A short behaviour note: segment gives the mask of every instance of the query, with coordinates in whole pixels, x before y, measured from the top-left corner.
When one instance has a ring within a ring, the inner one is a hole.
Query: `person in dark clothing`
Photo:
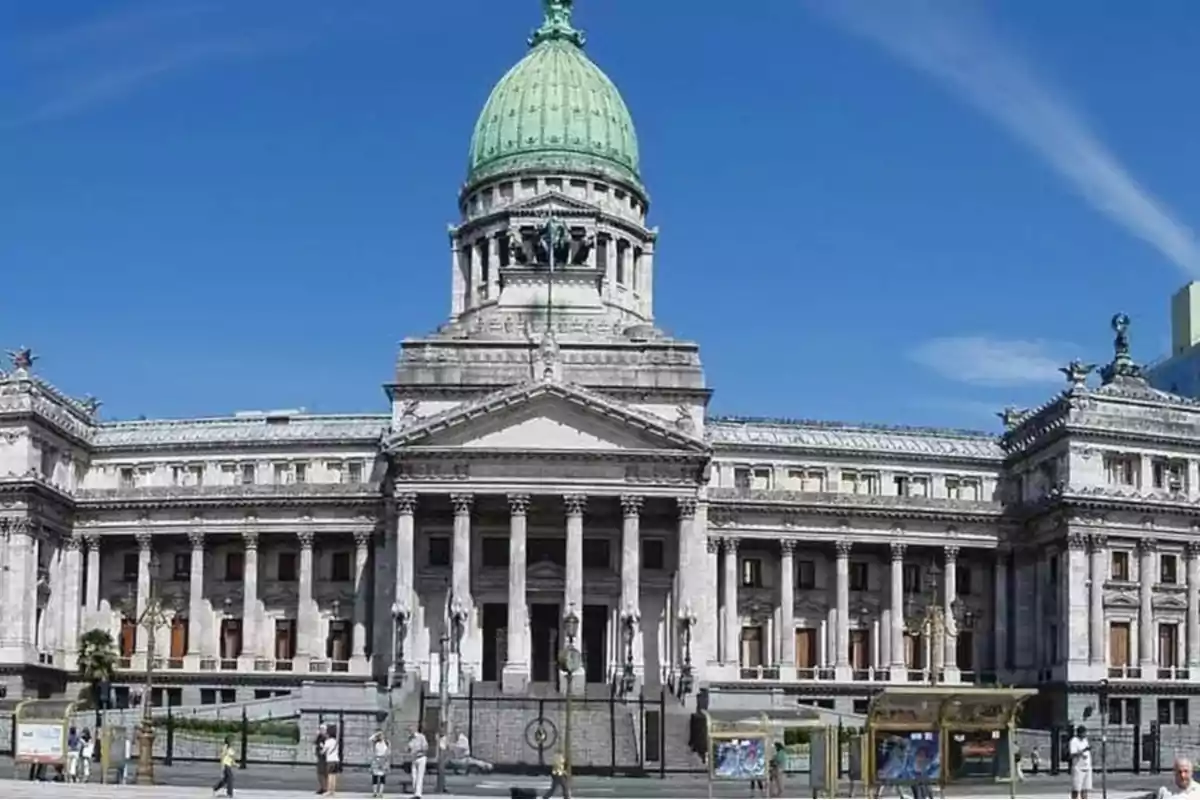
[[[318,786],[316,794],[321,795],[326,793],[327,786],[328,766],[325,756],[325,743],[326,735],[324,727],[320,727],[314,743],[316,759],[316,767]]]

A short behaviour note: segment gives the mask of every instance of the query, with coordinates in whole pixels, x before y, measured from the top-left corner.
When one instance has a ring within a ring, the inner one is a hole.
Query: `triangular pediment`
[[[599,209],[594,205],[559,192],[551,192],[516,202],[506,208],[509,214],[518,216],[532,214],[542,214],[554,212],[583,213],[597,213]]]
[[[490,451],[571,451],[605,453],[618,452],[672,452],[682,455],[706,455],[710,449],[703,440],[665,420],[637,411],[617,401],[576,386],[555,381],[538,381],[509,388],[420,421],[389,436],[386,445],[388,450],[423,448]]]

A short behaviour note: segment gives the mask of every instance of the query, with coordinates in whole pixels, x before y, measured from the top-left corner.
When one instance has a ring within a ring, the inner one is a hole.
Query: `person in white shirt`
[[[1157,794],[1157,798],[1182,797],[1200,797],[1200,785],[1193,779],[1194,767],[1192,760],[1185,758],[1178,758],[1174,763],[1173,773],[1175,778],[1172,786],[1160,788]]]
[[[414,798],[421,798],[427,764],[428,748],[428,740],[418,727],[411,732],[407,745],[408,753],[412,761],[411,774],[413,786]]]
[[[322,744],[323,752],[327,768],[326,787],[326,795],[332,798],[336,793],[339,772],[341,772],[339,743],[338,738],[338,731],[336,725],[328,725],[326,737]]]
[[[1085,726],[1078,726],[1075,731],[1075,736],[1068,742],[1068,754],[1070,766],[1071,786],[1071,799],[1076,800],[1087,800],[1088,794],[1092,788],[1092,758]]]

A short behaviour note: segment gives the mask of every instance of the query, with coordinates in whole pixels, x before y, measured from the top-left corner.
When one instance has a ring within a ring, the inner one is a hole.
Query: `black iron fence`
[[[572,769],[578,774],[642,776],[652,774],[664,775],[667,770],[665,713],[667,701],[665,692],[652,695],[623,696],[610,687],[589,687],[589,691],[578,696],[511,696],[472,687],[466,694],[449,698],[450,746],[464,734],[473,758],[488,763],[494,771],[510,774],[536,774],[548,772],[557,754],[566,752],[569,738]],[[422,727],[426,732],[439,730],[441,701],[436,693],[423,693],[420,699]]]

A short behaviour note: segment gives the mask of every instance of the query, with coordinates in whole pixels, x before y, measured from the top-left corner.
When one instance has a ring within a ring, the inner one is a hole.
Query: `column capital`
[[[314,532],[310,530],[296,532],[302,550],[303,549],[311,550],[314,543]]]
[[[193,550],[201,550],[204,548],[205,538],[205,533],[202,531],[192,531],[187,534],[190,543]]]
[[[84,537],[88,551],[93,554],[98,553],[100,546],[100,538],[98,534],[91,533],[93,534],[85,534]]]
[[[1191,558],[1196,558],[1200,557],[1200,541],[1190,541],[1186,543],[1186,553]]]
[[[781,556],[784,558],[789,558],[793,557],[797,544],[796,540],[792,539],[782,539],[780,542],[780,546]]]
[[[358,530],[353,533],[356,549],[361,550],[366,550],[369,546],[373,537],[373,531],[362,530]]]
[[[510,515],[515,516],[523,516],[527,515],[531,504],[531,497],[527,494],[509,494],[507,498],[510,510]]]
[[[474,499],[474,495],[467,493],[451,494],[450,499],[456,516],[470,515],[472,508]]]
[[[1068,537],[1067,544],[1069,550],[1076,551],[1084,551],[1088,548],[1089,536],[1082,532],[1072,532]]]
[[[722,537],[721,543],[726,553],[730,555],[736,555],[738,551],[740,543],[739,539],[735,537]]]
[[[851,541],[842,539],[837,541],[835,544],[836,554],[838,559],[844,559],[848,557],[852,549],[853,544]]]
[[[141,552],[149,552],[152,548],[152,542],[153,538],[151,534],[147,532],[143,532],[135,535],[135,537],[138,547]]]
[[[948,563],[956,562],[960,553],[960,547],[956,545],[946,545],[944,548],[944,560]]]
[[[624,518],[637,517],[640,515],[644,500],[643,496],[626,494],[620,497],[620,501]]]
[[[1137,545],[1139,553],[1144,554],[1152,554],[1158,550],[1158,541],[1152,538],[1145,538],[1138,541]]]
[[[244,550],[247,552],[257,552],[259,543],[259,533],[256,531],[243,531],[242,533]]]
[[[698,502],[696,498],[692,497],[681,497],[677,499],[678,512],[681,519],[694,519],[697,510]]]
[[[892,542],[890,546],[891,556],[891,560],[894,562],[903,562],[905,556],[907,544],[901,542]]]
[[[1089,542],[1090,552],[1093,554],[1098,554],[1103,552],[1107,546],[1107,536],[1104,534],[1100,534],[1092,533],[1089,538]]]
[[[64,538],[63,543],[64,549],[69,552],[76,552],[80,550],[83,543],[83,536],[78,533],[73,533],[68,537]]]
[[[706,549],[708,554],[714,555],[720,552],[721,540],[716,538],[708,538],[706,541]]]
[[[418,500],[417,494],[413,493],[402,493],[395,496],[394,500],[397,513],[403,515],[411,515],[415,513]]]
[[[582,516],[586,510],[587,500],[587,496],[582,494],[568,494],[563,496],[563,501],[567,516]]]

